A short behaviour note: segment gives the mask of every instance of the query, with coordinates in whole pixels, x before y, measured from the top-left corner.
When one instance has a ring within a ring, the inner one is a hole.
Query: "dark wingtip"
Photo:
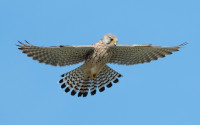
[[[34,55],[32,54],[27,54],[28,57],[32,57]]]
[[[19,47],[21,47],[17,49],[22,50],[22,46],[20,46],[23,45],[23,43],[19,41],[17,42],[20,44],[22,45],[20,45],[16,44],[15,45]]]
[[[20,47],[20,48],[17,49],[22,50],[24,49]]]
[[[29,51],[23,50],[22,54],[23,53],[25,54],[29,53]]]
[[[65,75],[66,74],[62,74],[61,77],[64,77]]]
[[[31,44],[26,40],[24,41],[28,44]]]
[[[23,47],[17,44],[15,44],[16,46],[21,47]]]
[[[16,44],[16,46],[20,47],[20,48],[18,48],[19,50],[23,50],[23,46],[32,46],[32,44],[31,44],[25,40],[25,41],[27,44],[22,43],[21,41],[18,41],[18,43],[21,45]],[[28,45],[27,45],[28,44]]]
[[[163,55],[162,55],[163,58],[167,56]]]
[[[17,41],[21,44],[24,45],[21,41]]]
[[[21,41],[18,41],[18,43],[20,43],[21,45],[23,45],[23,46],[34,46],[31,44],[27,40],[25,40],[25,43],[27,43],[27,44],[22,43]],[[16,45],[21,47],[20,45]],[[27,44],[29,44],[27,45]]]
[[[186,45],[190,43],[187,42],[185,42],[181,44],[177,47],[181,47]]]

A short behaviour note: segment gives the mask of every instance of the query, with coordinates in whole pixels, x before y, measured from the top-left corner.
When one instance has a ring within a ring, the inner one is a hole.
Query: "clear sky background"
[[[101,125],[109,125],[113,124],[118,125],[200,125],[200,55],[200,0],[98,0],[59,0],[55,1],[49,0],[1,0],[0,5],[0,71],[0,125]],[[70,71],[81,64],[63,67],[54,67],[49,65],[41,64],[27,57],[18,50],[16,46],[18,40],[22,41],[27,40],[33,45],[44,46],[69,45],[90,45],[98,41],[105,33],[113,33],[119,38],[119,44],[151,44],[161,46],[175,46],[187,41],[189,44],[174,54],[150,63],[131,66],[127,66],[109,65],[114,69],[124,75],[119,83],[101,93],[99,92],[94,96],[89,96],[86,98],[73,97],[69,94],[64,93],[57,81],[60,80],[60,74]]]

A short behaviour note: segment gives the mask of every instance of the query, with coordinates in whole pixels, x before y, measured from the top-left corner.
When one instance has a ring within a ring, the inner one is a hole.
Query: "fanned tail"
[[[111,88],[112,87],[112,83],[118,83],[119,81],[118,77],[119,78],[123,76],[122,75],[111,68],[109,66],[105,65],[102,70],[97,76],[96,78],[92,80],[91,84],[91,88],[90,89],[91,95],[95,95],[96,93],[96,89],[98,88],[100,92],[103,92],[105,89],[105,85],[107,88]]]
[[[61,88],[65,89],[66,94],[67,93],[71,90],[72,90],[71,93],[72,96],[74,96],[79,90],[81,86],[81,83],[83,83],[84,70],[83,70],[82,66],[79,67],[71,71],[61,75],[61,77],[64,77],[57,83],[61,83]]]
[[[109,66],[105,65],[102,70],[97,76],[97,77],[93,79],[89,78],[84,78],[84,70],[81,66],[73,70],[62,75],[60,76],[63,77],[63,78],[58,82],[63,84],[61,84],[61,88],[65,89],[65,91],[66,93],[70,91],[71,91],[71,95],[74,96],[78,91],[78,97],[82,97],[81,96],[85,97],[88,95],[89,89],[92,96],[96,94],[96,89],[98,88],[100,92],[103,92],[105,90],[105,86],[108,88],[112,87],[112,83],[116,83],[120,80],[117,79],[123,76],[122,75],[111,68]]]

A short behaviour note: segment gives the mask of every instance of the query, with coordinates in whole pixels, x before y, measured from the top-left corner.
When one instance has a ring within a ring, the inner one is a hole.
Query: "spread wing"
[[[84,61],[89,53],[92,53],[94,49],[95,48],[89,45],[85,45],[73,46],[63,45],[55,47],[43,47],[35,46],[31,44],[26,41],[27,44],[25,44],[19,41],[20,45],[16,45],[20,47],[18,49],[22,50],[23,53],[27,54],[28,57],[32,57],[34,60],[38,60],[40,63],[44,63],[49,64],[55,66],[62,66],[74,64]]]
[[[186,42],[178,46],[172,47],[163,47],[159,46],[145,45],[118,45],[115,47],[113,47],[113,54],[109,62],[107,63],[112,63],[124,65],[131,65],[143,63],[152,61],[153,60],[157,60],[158,58],[162,58],[166,56],[164,55],[168,55],[172,54],[172,52],[178,51],[180,47],[185,45],[187,44]]]

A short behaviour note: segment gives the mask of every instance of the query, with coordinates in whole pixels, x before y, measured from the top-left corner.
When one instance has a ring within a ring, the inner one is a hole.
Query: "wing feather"
[[[173,47],[169,47],[153,46],[151,44],[139,45],[117,45],[117,46],[112,48],[113,54],[109,62],[110,63],[112,63],[124,65],[131,65],[143,63],[147,62],[151,62],[153,60],[157,60],[158,58],[162,58],[166,56],[164,55],[169,55],[173,53],[171,52],[179,51],[179,48],[187,44],[187,42],[184,43],[178,46]]]
[[[28,57],[32,57],[34,60],[38,60],[40,63],[44,63],[49,64],[55,66],[61,66],[70,65],[74,64],[79,63],[85,60],[87,55],[90,53],[92,53],[94,49],[95,48],[89,45],[84,45],[74,46],[64,45],[48,47],[43,47],[35,46],[25,41],[28,44],[21,43],[23,42],[17,41],[21,44],[16,46],[20,47],[18,49],[22,50],[22,51],[25,55],[26,53]]]

